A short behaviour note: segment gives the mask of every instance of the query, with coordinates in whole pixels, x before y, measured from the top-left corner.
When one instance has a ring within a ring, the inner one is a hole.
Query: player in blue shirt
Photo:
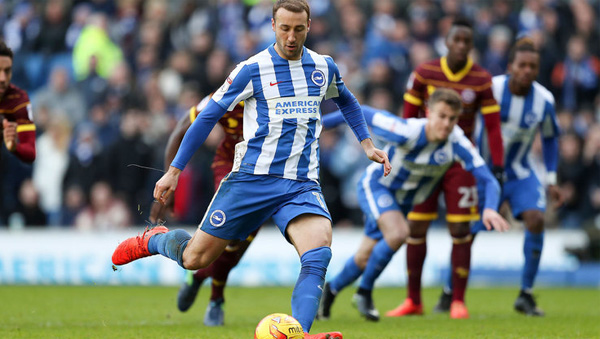
[[[551,198],[558,207],[562,202],[562,195],[557,185],[558,142],[559,129],[554,107],[554,99],[551,93],[536,81],[539,69],[539,53],[530,39],[524,38],[515,43],[509,55],[509,74],[493,77],[493,93],[501,108],[502,135],[505,152],[505,172],[506,178],[501,200],[509,203],[514,217],[525,224],[525,238],[523,250],[525,258],[520,293],[514,305],[516,311],[533,316],[543,316],[544,312],[538,308],[531,292],[538,269],[543,246],[544,228],[544,213],[546,205],[546,186]],[[541,183],[530,163],[530,149],[538,131],[541,133],[544,163],[546,168],[545,185]],[[436,307],[437,311],[445,311],[450,288],[449,282]],[[478,146],[484,155],[488,154],[483,131],[479,131],[477,139]],[[483,229],[481,223],[475,223],[470,231],[475,234]]]
[[[175,158],[166,174],[156,183],[154,198],[163,204],[176,188],[179,175],[194,152],[198,149],[221,116],[244,100],[244,141],[237,144],[232,172],[224,178],[193,237],[183,230],[168,231],[164,226],[155,227],[140,236],[127,239],[118,246],[112,257],[114,265],[122,265],[146,256],[160,254],[174,260],[183,268],[192,270],[206,267],[219,256],[232,239],[244,239],[271,217],[284,236],[296,249],[300,257],[301,271],[292,295],[292,314],[302,326],[307,339],[322,338],[343,338],[340,332],[332,332],[313,335],[308,334],[316,314],[327,267],[331,257],[331,219],[319,186],[319,152],[318,139],[322,128],[320,106],[321,101],[332,97],[357,137],[369,159],[383,164],[385,175],[392,171],[386,153],[374,147],[359,104],[343,83],[337,66],[330,57],[319,55],[303,46],[310,27],[310,9],[306,0],[278,0],[273,7],[272,27],[276,36],[276,43],[236,67],[187,131]]]
[[[437,186],[444,173],[456,162],[461,163],[464,168],[472,173],[485,187],[485,205],[483,211],[483,222],[485,227],[505,230],[509,225],[495,210],[498,202],[500,190],[499,185],[470,141],[456,124],[462,109],[461,97],[452,89],[439,88],[431,96],[428,103],[429,111],[428,118],[418,119],[405,119],[395,116],[388,112],[376,110],[363,106],[365,116],[374,133],[388,142],[386,148],[393,168],[391,175],[384,177],[384,171],[381,165],[370,164],[358,185],[358,195],[361,208],[366,217],[365,235],[356,254],[347,261],[343,270],[325,285],[319,311],[319,318],[327,319],[336,294],[362,275],[359,288],[353,299],[360,313],[368,320],[379,321],[379,313],[373,305],[372,292],[375,280],[390,261],[393,255],[409,236],[409,228],[405,216],[411,210],[412,206],[425,200]],[[324,122],[325,127],[341,122],[341,114],[325,115]]]

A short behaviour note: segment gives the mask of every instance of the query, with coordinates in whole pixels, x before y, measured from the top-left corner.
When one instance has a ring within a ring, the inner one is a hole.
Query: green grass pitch
[[[209,328],[201,324],[210,290],[204,285],[196,303],[187,313],[180,313],[176,307],[177,287],[59,286],[0,286],[0,338],[253,338],[254,328],[263,316],[276,312],[291,313],[290,303],[291,287],[247,288],[231,287],[226,290],[226,327]],[[431,309],[437,299],[439,288],[424,290],[425,315],[421,317],[397,318],[384,318],[378,323],[366,322],[349,303],[354,289],[349,287],[338,296],[329,321],[315,321],[311,332],[334,330],[341,331],[347,339],[358,338],[600,338],[600,289],[537,289],[538,302],[548,315],[543,318],[531,318],[516,313],[512,308],[518,290],[507,288],[473,288],[468,291],[467,302],[471,316],[469,320],[450,320],[446,314],[432,314]],[[381,313],[393,308],[404,299],[406,290],[402,288],[381,288],[374,291],[375,302]]]

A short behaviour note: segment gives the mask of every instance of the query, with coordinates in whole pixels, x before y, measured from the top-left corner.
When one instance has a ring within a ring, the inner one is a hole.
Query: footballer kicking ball
[[[256,327],[254,339],[300,339],[304,338],[304,332],[299,322],[291,316],[281,313],[273,313],[263,318]]]

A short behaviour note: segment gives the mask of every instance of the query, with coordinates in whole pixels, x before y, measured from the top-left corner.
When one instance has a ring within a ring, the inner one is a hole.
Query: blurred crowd
[[[271,28],[272,0],[62,0],[30,1],[0,0],[0,27],[4,41],[14,50],[13,83],[30,93],[37,130],[37,159],[30,167],[3,153],[1,225],[61,226],[85,229],[109,229],[144,224],[148,218],[155,181],[162,175],[165,144],[177,121],[188,113],[190,107],[219,87],[236,64],[275,42]],[[472,57],[493,75],[505,73],[509,49],[518,36],[531,36],[541,52],[541,68],[538,81],[553,92],[561,128],[559,180],[567,199],[563,207],[547,212],[551,227],[579,228],[600,219],[600,0],[487,0],[312,0],[311,5],[312,24],[306,47],[335,58],[346,84],[362,103],[402,115],[404,86],[412,70],[421,63],[445,54],[444,38],[454,17],[465,16],[473,21],[476,34]],[[321,142],[321,175],[324,194],[336,225],[362,225],[362,218],[355,196],[355,183],[368,162],[350,131],[342,128],[323,132]],[[210,164],[219,139],[217,131],[196,154],[181,178],[175,217],[169,223],[198,224],[213,194]],[[336,109],[332,102],[323,102],[323,113]],[[539,142],[532,155],[541,159]]]

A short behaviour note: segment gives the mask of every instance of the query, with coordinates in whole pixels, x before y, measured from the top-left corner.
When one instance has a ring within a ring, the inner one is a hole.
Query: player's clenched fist
[[[16,149],[17,141],[17,123],[13,122],[9,122],[9,121],[5,119],[2,121],[3,133],[3,138],[6,146],[9,151],[13,151]]]
[[[159,201],[160,203],[164,205],[175,190],[177,186],[178,180],[181,170],[175,167],[171,166],[167,172],[162,176],[160,180],[156,183],[153,195],[155,200]]]

